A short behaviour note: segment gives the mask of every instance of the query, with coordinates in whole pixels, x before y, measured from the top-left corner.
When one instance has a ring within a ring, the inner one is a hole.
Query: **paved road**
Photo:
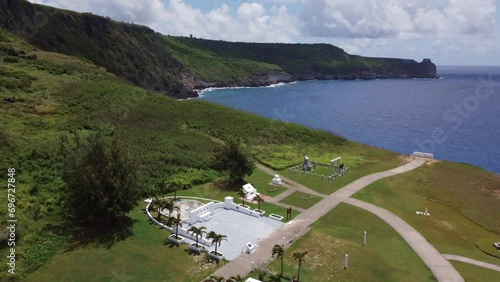
[[[376,215],[393,227],[420,257],[423,261],[431,270],[435,276],[439,281],[464,281],[464,280],[447,259],[436,250],[419,232],[403,220],[391,212],[380,207],[352,198],[348,198],[344,202],[366,210]]]
[[[469,258],[461,256],[448,254],[442,254],[442,256],[449,260],[453,260],[471,264],[485,268],[486,268],[500,272],[500,265],[493,264],[484,262]]]
[[[257,251],[251,255],[243,254],[233,260],[215,272],[214,275],[226,277],[234,276],[238,275],[245,276],[252,270],[252,266],[258,267],[260,265],[266,264],[272,260],[271,253],[272,247],[276,244],[283,244],[284,240],[287,247],[306,232],[311,224],[320,218],[339,204],[363,188],[372,183],[383,178],[392,176],[412,170],[424,164],[426,159],[416,157],[413,161],[397,168],[369,175],[361,178],[339,189],[296,217],[290,222],[284,224],[264,239],[259,241],[257,245]],[[436,268],[437,273],[436,277],[443,277],[447,278],[447,272],[451,278],[455,278],[454,272],[452,276],[447,269],[441,274],[440,268]],[[308,190],[312,190],[304,186],[289,180],[283,177],[282,179],[294,185],[300,186]],[[463,281],[463,279],[457,280],[444,279],[439,281]],[[258,166],[265,171],[272,171],[264,167]]]

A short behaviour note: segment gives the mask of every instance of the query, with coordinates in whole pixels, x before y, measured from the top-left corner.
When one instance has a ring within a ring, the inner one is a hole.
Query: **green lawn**
[[[123,240],[115,243],[111,247],[99,246],[88,246],[69,251],[62,251],[53,257],[51,261],[26,277],[25,281],[199,281],[209,275],[223,264],[204,264],[204,256],[194,256],[186,253],[187,245],[183,244],[179,247],[169,245],[165,242],[169,232],[152,225],[143,211],[142,204],[129,215],[134,221],[130,236]]]
[[[445,162],[437,162],[430,165],[425,165],[413,171],[376,182],[357,193],[354,197],[384,208],[396,214],[415,228],[441,253],[454,254],[492,263],[500,264],[500,259],[494,258],[485,254],[476,248],[475,244],[485,245],[484,241],[492,243],[498,241],[499,234],[485,229],[493,230],[498,229],[498,218],[500,218],[500,199],[492,197],[500,186],[500,177],[495,175],[467,165]],[[417,216],[414,211],[423,211],[427,206],[431,215],[427,217]]]
[[[461,262],[455,261],[450,261],[455,268],[463,277],[465,281],[470,282],[498,281],[500,281],[500,272],[477,266]]]
[[[296,241],[286,252],[284,272],[285,279],[269,276],[264,281],[288,281],[293,276],[297,274],[297,265],[292,259],[292,253],[300,251],[309,251],[301,272],[301,281],[313,282],[336,281],[435,281],[434,276],[413,250],[407,244],[391,227],[376,216],[361,209],[345,204],[341,204],[311,226],[311,230],[304,236]],[[279,261],[273,261],[269,266],[271,271],[278,274],[280,266]],[[347,270],[343,269],[346,252],[349,256],[349,266]],[[366,229],[368,235],[367,246],[363,246],[363,233]],[[251,276],[256,278],[253,273]]]
[[[401,158],[398,154],[386,151],[382,151],[378,149],[359,145],[354,143],[344,145],[335,147],[334,153],[327,154],[318,152],[318,155],[310,154],[308,155],[311,161],[315,161],[327,163],[329,158],[333,158],[338,156],[342,157],[341,161],[346,167],[350,167],[349,174],[339,177],[329,184],[326,177],[332,173],[325,167],[318,167],[313,173],[320,175],[325,174],[323,182],[319,177],[315,179],[312,174],[311,176],[303,175],[299,172],[295,174],[288,173],[288,169],[279,170],[279,173],[318,192],[329,195],[342,187],[364,176],[374,173],[391,169],[399,166],[407,162],[404,158]],[[298,154],[296,158],[299,164],[303,159],[299,160]]]
[[[306,209],[310,208],[310,207],[319,202],[323,198],[298,191],[292,194],[281,201],[283,203]]]
[[[270,185],[273,177],[265,172],[261,170],[256,168],[251,176],[246,177],[245,180],[250,183],[256,188],[258,192],[271,197],[274,197],[280,194],[286,190],[286,188],[281,186],[276,186]]]

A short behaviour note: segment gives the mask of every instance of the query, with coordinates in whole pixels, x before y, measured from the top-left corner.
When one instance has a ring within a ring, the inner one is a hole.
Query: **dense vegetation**
[[[115,21],[88,13],[78,13],[30,3],[24,0],[0,0],[0,26],[20,36],[38,48],[84,58],[98,65],[138,86],[157,92],[164,92],[173,97],[186,98],[197,94],[191,90],[196,87],[239,85],[256,86],[279,82],[306,79],[342,79],[388,77],[435,77],[435,65],[428,61],[418,63],[412,60],[373,58],[349,55],[340,48],[327,44],[275,44],[237,43],[190,38],[165,36],[155,32],[148,27]]]
[[[132,86],[113,75],[87,61],[74,57],[38,50],[17,37],[0,30],[0,73],[0,96],[4,99],[0,103],[0,161],[1,181],[7,181],[7,168],[16,167],[17,197],[19,198],[17,215],[19,220],[17,234],[19,241],[17,267],[25,272],[31,272],[49,260],[56,251],[65,246],[70,248],[101,242],[107,238],[98,237],[94,241],[74,233],[65,225],[63,211],[66,185],[61,175],[64,165],[63,147],[73,148],[77,135],[86,136],[100,131],[107,143],[118,140],[128,149],[130,156],[137,164],[137,174],[142,180],[141,191],[149,194],[153,185],[163,180],[175,180],[192,185],[210,182],[222,178],[227,178],[227,174],[214,170],[213,166],[215,153],[221,144],[236,138],[259,160],[265,160],[266,155],[261,148],[278,148],[285,145],[298,148],[295,159],[288,159],[287,162],[300,162],[300,155],[307,154],[307,148],[319,146],[328,151],[338,150],[349,143],[345,139],[320,131],[308,129],[302,126],[274,121],[199,100],[178,101],[163,95]],[[2,230],[1,239],[4,248],[7,233]],[[0,210],[0,216],[5,216],[5,210]],[[6,273],[3,265],[2,276]]]
[[[115,22],[110,19],[88,13],[79,13],[33,4],[23,0],[1,0],[0,5],[0,26],[21,36],[39,48],[84,58],[104,67],[109,71],[126,79],[136,85],[155,91],[167,91],[173,96],[177,95],[184,96],[189,93],[181,93],[182,84],[180,86],[181,73],[187,71],[179,62],[172,57],[165,45],[162,36],[147,27],[132,24]]]

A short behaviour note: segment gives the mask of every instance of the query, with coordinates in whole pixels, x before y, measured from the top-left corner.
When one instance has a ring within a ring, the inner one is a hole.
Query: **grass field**
[[[250,183],[256,188],[258,192],[271,197],[275,197],[288,189],[282,186],[276,186],[270,185],[273,177],[265,172],[261,170],[256,168],[252,175],[246,177],[245,180]]]
[[[323,198],[298,191],[292,194],[281,201],[283,203],[295,206],[301,208],[307,209],[319,202]]]
[[[456,261],[450,261],[455,268],[463,277],[465,281],[470,282],[475,282],[496,281],[500,281],[500,272],[465,263]]]
[[[205,264],[204,256],[194,256],[186,252],[187,244],[183,244],[179,247],[173,246],[167,243],[167,237],[170,233],[151,224],[144,212],[142,204],[130,214],[133,224],[127,237],[115,243],[109,247],[105,246],[85,246],[73,250],[61,251],[48,263],[26,277],[25,281],[154,281],[199,281],[211,274],[214,270],[223,265],[223,263],[218,265],[214,263]]]
[[[286,250],[284,273],[285,278],[280,280],[273,276],[268,276],[264,281],[290,281],[289,279],[297,274],[297,265],[292,259],[292,253],[300,251],[309,251],[301,272],[301,281],[315,282],[336,281],[436,281],[430,270],[425,265],[418,256],[392,228],[376,216],[358,208],[345,204],[341,204],[312,225],[310,231]],[[273,261],[269,266],[271,271],[278,274],[280,266],[279,261]],[[347,270],[343,269],[346,252],[349,256],[349,266]],[[363,233],[366,229],[367,233],[367,246],[363,246]]]
[[[311,154],[308,155],[311,161],[316,161],[329,164],[328,160],[338,156],[342,157],[341,161],[345,166],[350,168],[348,174],[339,177],[331,183],[327,183],[327,176],[332,173],[325,167],[318,167],[313,173],[320,175],[325,175],[323,182],[319,177],[316,179],[312,176],[303,175],[299,172],[295,174],[288,173],[288,169],[282,169],[279,173],[318,192],[328,195],[359,178],[373,173],[391,169],[406,163],[407,159],[402,157],[395,153],[380,152],[378,149],[370,150],[366,150],[358,144],[353,143],[338,147],[330,154],[315,155]],[[299,164],[303,161],[305,154],[299,159],[301,155],[295,154]]]
[[[500,259],[494,258],[483,253],[474,246],[476,243],[488,241],[492,243],[498,241],[500,233],[494,232],[499,229],[498,220],[500,216],[500,199],[494,197],[500,187],[500,177],[469,165],[445,162],[434,162],[407,173],[379,181],[365,188],[353,197],[384,208],[396,214],[415,228],[435,247],[442,253],[454,254],[472,258],[482,261],[499,264]],[[423,211],[426,206],[429,210],[430,217],[417,216],[414,211]]]

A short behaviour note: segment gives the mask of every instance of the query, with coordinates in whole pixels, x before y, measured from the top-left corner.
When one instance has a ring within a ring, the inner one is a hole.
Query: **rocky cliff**
[[[208,87],[251,86],[261,86],[298,80],[323,79],[419,78],[436,76],[436,67],[428,58],[419,63],[413,60],[382,58],[372,58],[350,55],[340,48],[327,44],[276,44],[231,42],[167,36],[157,33],[148,27],[118,22],[88,13],[78,13],[30,3],[24,0],[0,0],[0,28],[22,37],[30,43],[45,50],[63,53],[87,59],[135,85],[154,91],[161,92],[176,98],[185,98],[198,96],[193,90]]]

